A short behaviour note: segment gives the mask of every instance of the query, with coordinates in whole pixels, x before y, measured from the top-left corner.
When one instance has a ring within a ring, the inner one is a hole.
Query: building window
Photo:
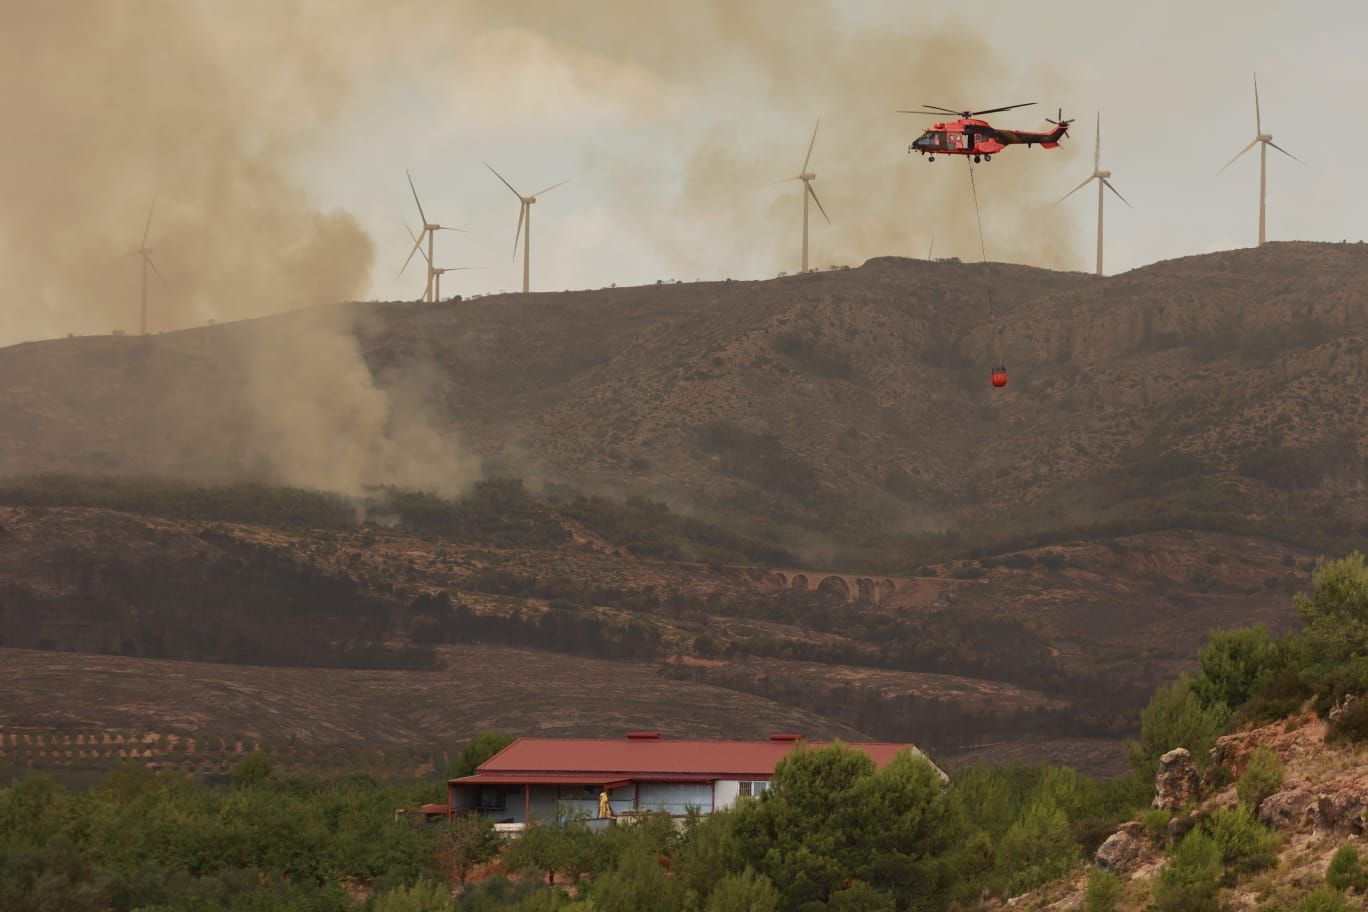
[[[759,797],[767,788],[770,782],[762,780],[757,780],[753,781],[739,781],[739,795],[743,797]]]

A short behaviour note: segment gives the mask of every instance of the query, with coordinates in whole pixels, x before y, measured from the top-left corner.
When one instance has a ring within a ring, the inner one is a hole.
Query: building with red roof
[[[827,742],[804,742],[799,734],[778,734],[765,741],[689,740],[662,739],[658,732],[631,732],[623,739],[554,739],[520,738],[481,765],[473,775],[449,781],[449,806],[452,813],[480,813],[514,830],[532,820],[572,816],[599,817],[601,794],[606,791],[613,816],[652,811],[682,816],[692,810],[705,814],[731,806],[741,796],[757,796],[767,788],[778,762],[802,743],[821,748]],[[920,753],[914,745],[891,743],[851,743],[847,746],[868,754],[880,768],[903,751]]]

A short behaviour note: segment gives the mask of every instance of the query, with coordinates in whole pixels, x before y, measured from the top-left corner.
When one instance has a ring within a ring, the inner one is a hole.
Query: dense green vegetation
[[[83,794],[41,778],[22,779],[0,792],[0,908],[22,910],[367,910],[391,912],[637,912],[725,912],[729,910],[944,910],[971,907],[983,893],[1008,897],[1075,873],[1113,826],[1147,803],[1157,755],[1173,747],[1188,747],[1196,755],[1230,725],[1267,718],[1273,708],[1310,699],[1325,713],[1368,683],[1368,567],[1359,553],[1317,566],[1312,593],[1296,599],[1305,629],[1275,642],[1262,628],[1218,632],[1200,653],[1200,672],[1156,691],[1131,754],[1134,776],[1099,782],[1058,767],[971,769],[944,782],[928,761],[907,753],[878,770],[866,755],[839,745],[795,751],[783,760],[762,796],[677,828],[666,818],[652,816],[596,834],[578,820],[545,821],[503,847],[476,818],[429,826],[395,810],[441,798],[438,783],[381,784],[363,776],[329,781],[278,776],[259,755],[242,760],[228,785],[210,785],[124,766]],[[1171,857],[1152,887],[1153,909],[1183,912],[1219,908],[1223,889],[1274,864],[1279,838],[1258,822],[1254,809],[1282,780],[1281,764],[1268,751],[1255,753],[1235,788],[1241,803],[1203,815],[1155,812],[1144,821]],[[1353,850],[1336,855],[1324,890],[1297,898],[1305,909],[1345,909],[1343,891],[1364,885],[1363,868]],[[1116,909],[1120,893],[1116,880],[1099,874],[1090,877],[1084,900],[1088,909]],[[451,772],[469,771],[507,739],[489,732],[457,754]],[[451,899],[452,889],[494,854],[515,877],[475,880]],[[1338,738],[1362,738],[1355,715],[1345,710],[1331,724]]]

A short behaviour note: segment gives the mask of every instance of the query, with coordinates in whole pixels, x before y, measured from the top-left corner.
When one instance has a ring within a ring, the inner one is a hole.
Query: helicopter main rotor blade
[[[976,116],[984,114],[997,113],[1033,105],[1037,104],[1034,102],[1022,103],[1001,107],[970,112],[971,116]]]
[[[1097,175],[1093,174],[1087,178],[1072,190],[1067,193],[1054,204],[1058,205],[1076,192],[1084,187],[1094,179]]]
[[[1116,189],[1107,179],[1101,178],[1103,185],[1110,190],[1124,203],[1130,208],[1134,208]]]
[[[424,213],[411,177],[408,169],[404,169],[410,185],[411,191],[424,225],[428,222]]]
[[[803,174],[807,172],[813,150],[818,129],[820,125],[820,116],[814,127],[805,159],[801,170]]]
[[[1292,159],[1301,163],[1305,164],[1305,162],[1286,150],[1269,140],[1267,144]]]
[[[815,192],[810,182],[805,181],[806,192],[811,195],[812,199],[817,205],[827,223],[830,224],[831,222]]]
[[[482,162],[511,192],[521,200],[521,196],[503,176],[489,165],[487,162]]]
[[[1257,136],[1253,140],[1230,160],[1218,170],[1217,175],[1225,170],[1239,158],[1255,146],[1259,141]]]
[[[923,107],[932,111],[951,114],[958,117],[967,113],[962,110],[955,110],[931,104],[924,104]],[[930,113],[928,110],[921,112],[902,112],[905,113]]]

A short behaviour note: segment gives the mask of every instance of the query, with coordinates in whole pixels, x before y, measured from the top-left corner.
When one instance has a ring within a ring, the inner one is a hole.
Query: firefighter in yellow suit
[[[613,817],[613,814],[610,803],[609,791],[605,788],[601,792],[599,796],[599,808],[598,817],[601,819],[609,819]]]

